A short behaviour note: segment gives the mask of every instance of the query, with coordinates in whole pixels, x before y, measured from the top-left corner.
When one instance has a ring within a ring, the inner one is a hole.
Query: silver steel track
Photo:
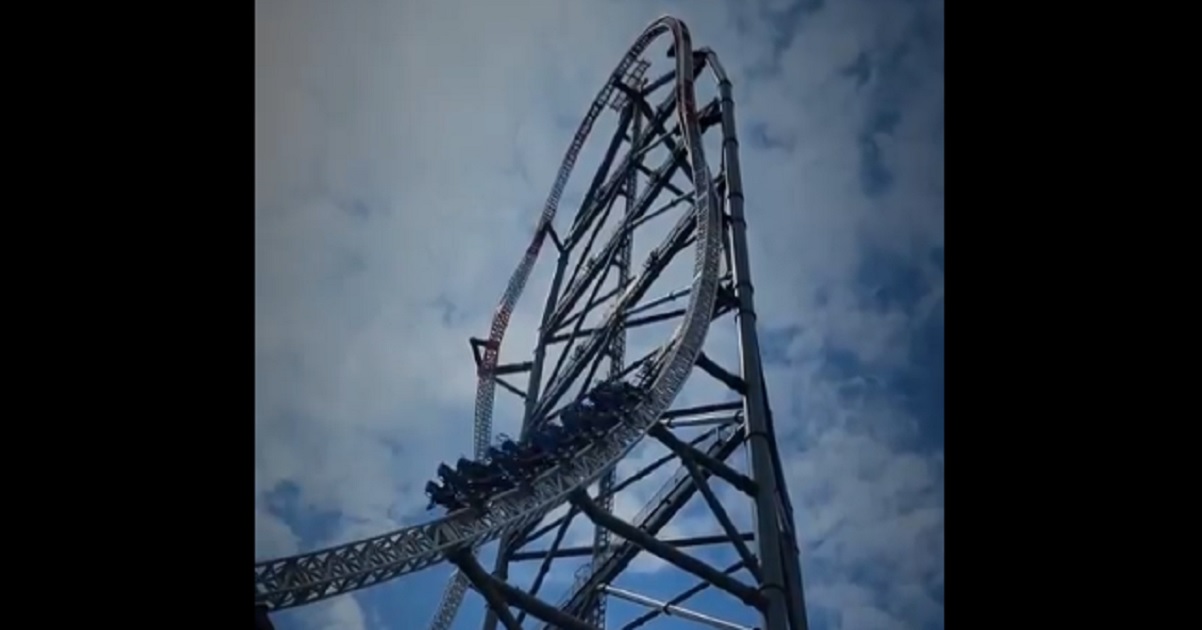
[[[721,208],[704,155],[694,93],[693,52],[688,28],[676,18],[662,17],[649,26],[628,51],[592,106],[571,144],[529,248],[509,284],[495,315],[480,379],[495,383],[487,371],[489,353],[493,366],[512,310],[524,287],[556,211],[559,198],[588,132],[608,99],[613,86],[653,40],[666,33],[672,37],[676,53],[676,112],[696,191],[693,214],[677,228],[696,230],[694,276],[684,317],[658,359],[659,367],[651,380],[634,382],[646,393],[641,405],[603,438],[582,448],[568,463],[547,471],[534,480],[532,491],[513,490],[491,497],[483,514],[467,508],[437,520],[363,540],[256,564],[256,602],[275,610],[307,604],[386,581],[443,562],[450,551],[481,546],[510,531],[536,523],[576,491],[598,480],[630,451],[672,403],[686,381],[704,344],[717,297],[722,246]],[[492,384],[477,391],[477,421],[491,427]],[[608,328],[629,308],[638,291],[629,290],[615,301],[605,319]],[[565,373],[574,373],[577,358],[565,365]],[[604,343],[600,334],[588,343]]]

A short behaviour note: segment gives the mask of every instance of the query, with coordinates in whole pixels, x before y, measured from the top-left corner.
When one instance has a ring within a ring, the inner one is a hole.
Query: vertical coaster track
[[[570,461],[540,475],[530,489],[515,489],[490,498],[486,511],[463,509],[437,520],[368,539],[260,563],[255,565],[256,603],[275,610],[306,604],[389,580],[442,562],[454,550],[477,547],[512,531],[530,527],[575,492],[596,481],[621,460],[661,416],[683,386],[702,347],[717,300],[720,246],[720,205],[705,160],[693,89],[694,59],[688,28],[676,18],[662,17],[648,27],[623,58],[587,114],[571,144],[528,249],[510,281],[495,314],[479,371],[481,377],[477,397],[477,441],[484,446],[490,437],[495,381],[492,375],[509,319],[550,230],[560,197],[592,125],[627,72],[650,43],[659,36],[670,32],[675,52],[675,111],[684,154],[692,168],[693,210],[674,228],[658,251],[680,250],[682,243],[695,242],[694,273],[685,315],[674,335],[649,362],[637,384],[645,393],[639,406],[605,436],[580,450]],[[562,367],[561,378],[553,378],[535,414],[550,415],[549,405],[562,398],[571,382],[566,376],[583,373],[589,359],[606,345],[607,334],[592,336]],[[651,265],[625,289],[604,319],[610,331],[646,291],[657,270]],[[569,240],[578,240],[588,226],[578,218]],[[628,227],[636,217],[628,215],[625,220]]]

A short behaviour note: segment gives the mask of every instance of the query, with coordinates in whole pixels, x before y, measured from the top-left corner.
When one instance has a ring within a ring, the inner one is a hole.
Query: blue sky
[[[696,44],[714,47],[735,83],[753,271],[770,394],[801,535],[808,604],[814,629],[943,627],[943,2],[889,0],[701,2],[522,0],[498,4],[467,0],[377,1],[257,0],[256,13],[256,559],[347,541],[428,518],[421,487],[439,462],[469,452],[474,376],[466,338],[483,334],[504,282],[520,255],[572,132],[603,79],[643,26],[663,12],[688,22]],[[277,615],[283,629],[397,629],[425,627],[451,570],[440,567],[347,597]],[[690,578],[648,560],[619,585],[663,600],[693,583]],[[537,308],[518,311],[505,347],[519,353],[531,349]],[[688,606],[749,624],[721,593],[690,600]],[[455,628],[477,628],[483,602],[469,594]],[[653,483],[615,508],[631,515],[658,485]],[[704,520],[691,504],[677,527],[683,533]],[[610,617],[617,623],[642,611],[614,601]],[[696,554],[715,564],[729,563],[734,554],[709,549]],[[541,302],[546,278],[537,271],[528,302]],[[515,415],[500,412],[498,431],[514,427]],[[727,333],[713,332],[712,342],[729,348]],[[552,594],[572,576],[552,576]],[[696,627],[679,621],[649,627]]]

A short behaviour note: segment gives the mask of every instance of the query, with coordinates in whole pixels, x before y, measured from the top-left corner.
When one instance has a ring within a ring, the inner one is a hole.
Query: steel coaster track
[[[367,539],[255,564],[256,603],[277,610],[303,605],[383,582],[442,562],[451,550],[484,545],[509,531],[532,525],[565,501],[573,491],[589,486],[626,456],[672,402],[685,383],[703,346],[717,297],[721,251],[721,209],[705,159],[695,102],[692,44],[686,25],[673,17],[661,17],[649,26],[634,43],[593,105],[574,138],[549,197],[532,242],[509,283],[492,322],[489,339],[481,372],[490,376],[477,395],[477,420],[490,424],[494,393],[489,365],[494,366],[509,318],[534,264],[579,151],[615,84],[655,38],[670,31],[676,53],[676,108],[683,142],[692,169],[696,239],[694,276],[684,317],[658,362],[661,367],[651,380],[635,383],[645,392],[641,405],[603,437],[583,447],[568,462],[544,472],[533,482],[531,491],[514,489],[492,497],[484,514],[472,509],[460,510],[437,520]],[[611,308],[604,327],[612,326],[640,292],[628,290]],[[578,358],[569,362],[567,373],[574,373]]]

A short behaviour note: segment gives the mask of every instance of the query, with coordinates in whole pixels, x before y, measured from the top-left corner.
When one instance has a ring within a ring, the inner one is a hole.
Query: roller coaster
[[[483,462],[460,457],[455,470],[443,463],[438,469],[439,482],[428,481],[425,492],[430,499],[428,510],[440,505],[451,512],[470,506],[478,513],[485,512],[487,499],[491,496],[521,486],[528,492],[535,477],[557,465],[569,462],[576,453],[594,441],[601,440],[623,420],[624,415],[635,409],[643,393],[639,388],[619,380],[603,383],[588,393],[585,398],[564,408],[560,415],[559,423],[547,422],[521,444],[502,434],[499,446],[490,446]]]
[[[458,567],[431,628],[448,628],[469,586],[482,594],[490,606],[485,627],[515,629],[528,614],[554,628],[593,629],[604,624],[604,596],[634,597],[606,584],[642,548],[739,597],[746,605],[762,612],[764,630],[806,628],[792,512],[781,473],[760,365],[749,274],[731,83],[713,50],[694,49],[687,26],[673,17],[662,17],[648,26],[624,55],[592,103],[569,146],[529,244],[494,313],[487,340],[472,340],[478,379],[475,403],[474,457],[439,466],[425,488],[431,510],[444,512],[431,521],[367,539],[255,565],[257,615],[300,606],[375,585],[447,561]],[[633,526],[610,515],[617,464],[648,434],[667,445],[684,461],[688,490],[678,474],[660,505],[699,489],[759,586],[747,586],[655,539],[650,513]],[[549,513],[566,503],[598,524],[591,564],[582,567],[567,598],[554,607],[525,592],[505,584],[505,565],[518,547],[559,526],[554,548],[559,546],[567,522],[538,529]],[[519,367],[499,365],[500,350],[511,318],[538,259],[549,241],[559,254],[533,360]],[[739,412],[690,444],[671,435],[672,404],[697,366],[740,393],[742,402],[709,407]],[[618,126],[570,227],[561,234],[554,220],[566,186],[593,126],[607,108],[619,112]],[[756,555],[751,553],[705,483],[710,474],[725,479],[754,499]],[[714,365],[702,350],[712,321],[729,312],[739,313],[740,376]],[[625,366],[625,332],[648,319],[680,318],[669,340]],[[686,208],[635,274],[631,267],[631,237],[637,228],[673,207]],[[520,436],[493,438],[492,425],[497,385],[520,396],[526,405]],[[669,263],[693,247],[690,284],[661,298],[646,299]],[[642,76],[651,64],[642,58],[651,43],[664,34],[671,38],[667,53],[673,67],[654,81]],[[709,128],[722,129],[722,171],[714,178],[706,162],[703,134]],[[610,241],[589,257],[600,228],[620,196],[627,202]],[[707,67],[717,81],[718,97],[703,107],[696,106],[695,81]],[[734,471],[719,461],[746,440],[752,460],[750,476]],[[476,548],[500,539],[499,567],[489,576],[474,558]],[[548,345],[567,342],[548,379],[543,377]],[[530,375],[526,392],[512,386],[502,377],[520,368]],[[663,602],[661,611],[707,623],[703,616]],[[646,315],[651,310],[686,297],[687,306],[671,313]],[[596,323],[585,330],[585,317],[608,299],[609,307]],[[643,164],[654,148],[668,154],[656,169]],[[605,296],[597,297],[611,269],[617,269],[616,285]],[[669,85],[672,89],[659,105],[649,103],[650,95]],[[676,195],[665,207],[652,210],[651,205],[666,191]],[[691,191],[682,190],[670,181],[679,172],[689,180]],[[595,378],[602,359],[610,364],[609,375]],[[650,183],[640,193],[637,183],[640,172]],[[621,160],[616,157],[623,142],[630,146]],[[586,490],[599,483],[596,498]],[[576,264],[563,286],[573,256]]]

